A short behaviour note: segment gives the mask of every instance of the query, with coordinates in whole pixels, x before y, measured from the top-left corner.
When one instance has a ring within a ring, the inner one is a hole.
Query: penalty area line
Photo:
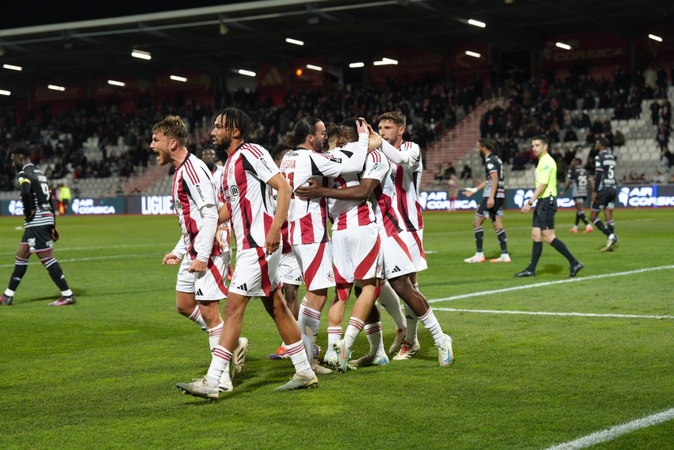
[[[628,271],[574,278],[569,278],[561,280],[537,283],[500,289],[476,292],[441,298],[428,300],[429,303],[436,303],[446,301],[451,301],[500,293],[516,291],[567,283],[607,278],[619,276],[624,276],[662,270],[674,269],[674,265],[661,266]]]
[[[601,431],[593,433],[575,440],[550,447],[545,450],[573,450],[580,449],[592,446],[615,439],[622,435],[627,434],[640,429],[651,427],[670,420],[674,419],[674,408],[639,419]]]

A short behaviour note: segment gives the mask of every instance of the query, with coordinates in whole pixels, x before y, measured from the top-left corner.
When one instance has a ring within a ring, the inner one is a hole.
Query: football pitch
[[[550,448],[661,449],[674,447],[674,209],[633,209],[615,211],[616,231],[620,238],[614,252],[600,253],[607,240],[600,232],[570,234],[574,212],[566,209],[557,214],[557,234],[586,266],[575,279],[567,279],[568,263],[546,244],[535,278],[519,279],[512,276],[529,262],[531,216],[508,210],[504,218],[512,264],[464,264],[463,259],[475,254],[471,212],[427,213],[424,240],[429,269],[419,274],[420,288],[431,303],[444,331],[454,337],[455,364],[440,369],[431,335],[419,326],[420,352],[410,361],[393,361],[387,366],[320,376],[319,389],[293,392],[273,392],[294,373],[289,360],[268,360],[281,341],[272,322],[256,299],[249,304],[242,333],[251,341],[245,369],[234,384],[234,391],[214,403],[180,394],[174,384],[204,375],[210,361],[207,334],[175,312],[176,266],[161,266],[161,257],[172,249],[180,234],[175,216],[134,216],[58,217],[57,224],[62,237],[54,251],[79,302],[74,306],[48,307],[60,294],[35,256],[11,306],[0,308],[0,449],[108,448],[357,449],[546,449]],[[20,218],[0,218],[0,288],[4,290],[13,268],[14,254],[22,232]],[[501,252],[492,227],[485,222],[485,255],[491,259]],[[396,333],[391,318],[382,312],[386,349]],[[361,357],[368,347],[364,334],[356,342],[353,358]],[[324,312],[319,344],[326,347],[326,316]]]

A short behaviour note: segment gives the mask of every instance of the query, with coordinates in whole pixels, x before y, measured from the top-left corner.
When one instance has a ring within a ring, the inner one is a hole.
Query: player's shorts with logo
[[[410,232],[404,232],[391,236],[387,236],[383,230],[380,230],[380,236],[382,241],[381,248],[382,274],[385,279],[393,279],[405,275],[416,272],[412,247],[417,247]]]
[[[335,286],[335,279],[333,269],[333,257],[332,242],[328,241],[323,243],[297,244],[292,246],[293,251],[301,268],[306,288],[309,291],[333,287]]]
[[[22,244],[28,245],[30,253],[37,253],[53,249],[53,242],[51,232],[54,226],[50,225],[44,226],[37,226],[25,228],[21,241]]]
[[[198,301],[216,301],[227,297],[228,290],[225,284],[229,264],[230,256],[230,252],[225,252],[220,255],[210,257],[207,268],[204,272],[194,273],[188,272],[193,259],[186,255],[181,262],[177,278],[176,291],[190,293],[195,293],[195,299]]]
[[[476,211],[476,215],[487,218],[487,217],[494,221],[496,217],[504,217],[504,198],[498,198],[498,197],[494,199],[494,205],[492,208],[488,208],[487,205],[488,197],[483,197]]]
[[[617,193],[615,188],[611,187],[606,187],[598,191],[594,204],[592,202],[591,209],[595,211],[599,211],[605,208],[610,210],[614,209]]]
[[[336,283],[352,283],[358,280],[365,280],[375,278],[381,278],[382,268],[380,261],[380,240],[378,226],[373,222],[369,224],[352,229],[338,230],[333,230],[332,234],[333,252],[333,259]]]
[[[282,253],[278,271],[280,283],[299,286],[303,283],[302,271],[299,264],[293,252],[291,251],[286,253]]]
[[[230,292],[249,297],[268,297],[274,289],[278,287],[279,283],[278,272],[282,251],[280,248],[269,256],[263,248],[256,247],[237,251],[236,259],[236,263],[229,288]]]

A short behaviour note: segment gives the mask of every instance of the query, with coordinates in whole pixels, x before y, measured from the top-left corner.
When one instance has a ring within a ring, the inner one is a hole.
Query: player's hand
[[[524,213],[528,213],[530,211],[531,207],[532,206],[525,202],[521,209],[521,212]]]
[[[219,226],[215,234],[215,240],[221,250],[223,250],[227,247],[229,243],[224,241],[224,240],[227,235],[226,231],[227,231],[226,227],[223,227]]]
[[[356,121],[356,126],[358,134],[365,133],[369,135],[368,125],[365,119],[361,117],[357,117],[359,118]]]
[[[316,180],[308,179],[308,184],[300,187],[295,190],[294,195],[303,200],[309,200],[313,198],[317,198],[322,197],[321,192],[320,194],[321,187]]]
[[[56,227],[53,227],[51,231],[51,236],[53,241],[55,242],[59,240],[60,236],[60,235]]]
[[[181,259],[171,252],[165,255],[162,260],[162,264],[165,265],[177,265],[180,263]]]
[[[494,207],[495,201],[493,198],[488,198],[487,201],[487,207],[490,209]]]
[[[204,272],[207,268],[208,263],[200,260],[194,259],[190,265],[188,271],[191,273]]]
[[[265,250],[267,255],[271,255],[278,250],[281,244],[281,234],[280,230],[276,227],[271,227],[266,237],[265,242]]]

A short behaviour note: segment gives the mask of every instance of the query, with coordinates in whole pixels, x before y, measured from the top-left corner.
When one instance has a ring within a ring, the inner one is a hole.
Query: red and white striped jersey
[[[225,165],[222,185],[226,204],[230,213],[230,224],[239,250],[264,247],[266,236],[272,224],[276,207],[266,183],[279,172],[268,151],[259,145],[250,143],[243,143],[236,151],[229,155]]]
[[[210,171],[202,160],[192,154],[188,154],[187,158],[178,166],[173,176],[172,189],[172,196],[175,211],[177,215],[182,232],[182,246],[178,245],[175,249],[184,249],[192,259],[207,260],[209,256],[215,256],[220,254],[220,249],[214,240],[215,230],[217,223],[217,200],[212,176]],[[206,224],[206,220],[213,220],[213,213],[208,218],[204,218],[204,208],[212,208],[215,213],[215,224]]]
[[[328,198],[328,211],[333,224],[333,230],[345,230],[367,225],[375,221],[375,214],[371,203],[366,200],[347,200]],[[385,156],[382,152],[376,150],[368,153],[363,171],[359,173],[347,174],[329,178],[328,186],[334,188],[343,188],[358,185],[362,177],[383,179],[389,171],[389,163]],[[353,143],[349,143],[343,149],[349,150],[358,144]]]
[[[383,228],[388,236],[396,235],[402,231],[401,219],[401,215],[397,208],[395,197],[395,187],[393,183],[387,183],[386,180],[390,178],[391,169],[391,165],[383,153],[379,150],[375,150],[369,155],[376,155],[378,161],[370,165],[370,157],[365,170],[361,178],[376,179],[379,183],[374,189],[373,194],[375,202],[372,205],[376,220],[380,230]]]
[[[423,167],[422,166],[420,147],[416,143],[412,142],[403,141],[397,151],[407,154],[405,156],[406,163],[397,164],[391,160],[391,174],[386,183],[392,183],[395,191],[395,199],[397,208],[401,215],[402,225],[405,230],[410,231],[415,231],[423,229],[422,209],[419,200],[420,185]],[[390,191],[390,187],[383,190]]]
[[[368,138],[367,133],[361,133],[354,151],[343,149],[339,152],[325,154],[305,149],[288,150],[281,161],[280,167],[294,192],[298,187],[306,185],[309,179],[315,179],[322,187],[327,185],[327,177],[336,177],[342,174],[351,173],[357,173],[362,170],[367,152]],[[323,198],[303,200],[293,195],[289,210],[289,241],[291,245],[328,242],[330,240],[327,228],[327,199]]]

